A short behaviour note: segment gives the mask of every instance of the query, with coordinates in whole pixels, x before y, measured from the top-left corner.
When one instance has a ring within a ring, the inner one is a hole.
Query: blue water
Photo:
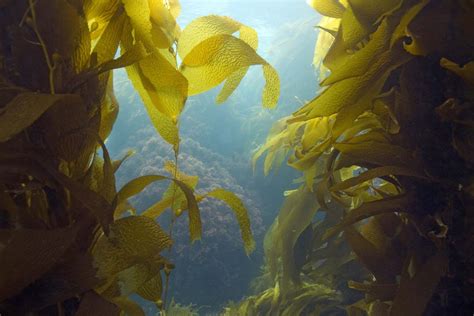
[[[261,163],[253,175],[250,161],[252,153],[263,142],[270,127],[277,119],[289,114],[307,100],[313,97],[317,86],[316,78],[311,64],[316,36],[315,26],[320,18],[303,0],[264,1],[181,0],[182,14],[178,21],[182,27],[197,17],[210,14],[226,15],[256,29],[259,35],[259,54],[272,64],[280,74],[282,86],[282,95],[277,109],[272,111],[261,108],[261,93],[264,82],[260,67],[253,67],[234,94],[222,106],[213,103],[219,91],[219,87],[201,95],[190,97],[181,118],[181,143],[179,165],[183,171],[200,177],[198,192],[204,192],[218,186],[231,190],[240,196],[250,211],[253,231],[258,245],[256,250],[250,257],[246,256],[242,246],[238,226],[230,210],[215,201],[204,202],[201,206],[203,225],[203,239],[191,245],[188,240],[187,220],[185,216],[180,217],[173,233],[175,243],[172,253],[164,255],[177,264],[170,282],[170,296],[182,304],[196,304],[202,313],[219,310],[225,303],[250,294],[249,284],[258,274],[263,261],[262,241],[266,229],[272,222],[283,199],[282,191],[291,189],[291,180],[295,178],[295,173],[286,166],[264,178]],[[127,149],[136,149],[136,154],[122,165],[117,177],[120,185],[139,175],[163,173],[162,164],[173,157],[170,146],[160,139],[148,119],[139,96],[134,91],[123,70],[114,72],[115,91],[120,105],[120,113],[111,136],[106,142],[113,158],[119,158]],[[132,201],[139,211],[158,201],[165,188],[163,185],[156,185],[149,188]],[[166,227],[170,220],[164,215],[159,222]]]

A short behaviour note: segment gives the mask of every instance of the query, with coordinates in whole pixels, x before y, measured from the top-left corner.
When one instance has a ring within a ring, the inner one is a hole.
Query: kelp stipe
[[[179,118],[189,94],[200,93],[226,81],[218,101],[223,101],[233,92],[250,65],[262,65],[267,82],[263,95],[264,106],[272,107],[277,103],[279,92],[279,78],[273,68],[256,53],[257,35],[253,29],[226,17],[211,16],[196,20],[181,32],[176,20],[181,8],[178,1],[144,0],[32,0],[8,1],[0,1],[0,257],[0,313],[7,315],[31,314],[36,315],[144,315],[141,307],[128,297],[133,293],[155,303],[160,308],[165,308],[168,278],[175,265],[161,254],[172,246],[171,232],[165,232],[155,219],[167,209],[171,209],[173,220],[185,213],[189,216],[189,232],[191,241],[200,239],[202,228],[198,203],[207,197],[222,200],[234,211],[241,230],[245,252],[253,252],[254,244],[246,208],[236,195],[223,189],[216,189],[199,196],[194,192],[198,179],[181,172],[178,167],[179,141]],[[119,109],[113,90],[111,69],[126,67],[128,75],[141,97],[157,133],[174,148],[175,161],[165,164],[169,175],[148,175],[131,180],[118,191],[115,185],[115,172],[131,153],[119,160],[112,160],[104,143],[111,132]],[[127,200],[155,181],[170,181],[170,187],[159,202],[140,215]],[[209,28],[209,32],[196,33],[196,25]],[[183,62],[177,65],[178,52]],[[223,59],[235,61],[223,65]],[[232,36],[239,30],[240,36]]]
[[[393,1],[315,0],[308,3],[324,16],[314,59],[316,66],[323,65],[320,85],[325,88],[322,93],[290,116],[277,123],[266,142],[256,154],[255,159],[266,153],[265,174],[270,169],[276,155],[289,155],[287,164],[303,172],[300,188],[290,193],[266,238],[266,262],[275,286],[228,309],[232,312],[250,315],[295,315],[296,311],[303,315],[440,315],[471,314],[474,307],[472,277],[473,253],[469,245],[473,240],[473,167],[474,153],[471,139],[474,129],[471,118],[473,114],[474,36],[467,31],[474,28],[474,6],[468,1],[397,0]],[[307,294],[311,285],[327,286],[334,294]]]

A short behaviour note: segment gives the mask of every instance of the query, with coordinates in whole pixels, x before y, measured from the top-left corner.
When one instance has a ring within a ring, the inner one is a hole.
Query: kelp
[[[231,95],[251,65],[262,65],[267,82],[263,95],[263,104],[268,107],[276,106],[279,95],[279,81],[277,73],[256,51],[258,42],[257,33],[253,29],[227,17],[210,16],[197,19],[182,31],[176,21],[181,9],[179,1],[143,0],[90,1],[54,0],[24,0],[20,1],[0,1],[0,216],[0,314],[63,315],[144,315],[141,307],[128,297],[134,293],[166,310],[166,295],[169,276],[175,265],[161,254],[172,246],[171,231],[165,231],[155,220],[166,210],[171,210],[173,223],[186,211],[188,216],[191,241],[200,239],[202,228],[199,204],[205,197],[221,200],[233,210],[241,229],[244,248],[248,255],[255,247],[247,210],[238,196],[223,189],[216,189],[203,195],[196,194],[197,177],[184,174],[179,169],[179,120],[188,96],[208,90],[222,82],[227,81],[217,101],[222,102]],[[166,164],[167,175],[147,175],[131,180],[121,188],[116,188],[115,173],[132,151],[119,160],[112,160],[104,143],[112,131],[119,109],[113,90],[112,70],[124,67],[141,98],[156,130],[175,152],[175,161]],[[170,181],[170,187],[152,209],[139,213],[128,200],[156,181]]]
[[[254,161],[266,154],[264,169],[265,175],[276,162],[275,155],[286,155],[289,165],[303,173],[299,190],[288,192],[285,203],[265,239],[266,261],[272,280],[281,291],[278,306],[300,306],[291,293],[312,284],[323,284],[342,293],[342,298],[336,302],[341,314],[354,315],[444,315],[468,313],[473,306],[472,285],[465,280],[472,278],[472,249],[466,246],[473,241],[472,220],[473,154],[471,141],[473,100],[472,87],[474,37],[465,31],[473,26],[474,6],[464,1],[397,0],[393,1],[338,0],[316,0],[307,2],[322,15],[314,63],[320,70],[321,93],[290,116],[278,121],[270,132],[266,142],[255,154]],[[273,288],[240,302],[238,307],[252,315],[271,314],[269,302]],[[317,307],[299,313],[311,315],[329,314]]]

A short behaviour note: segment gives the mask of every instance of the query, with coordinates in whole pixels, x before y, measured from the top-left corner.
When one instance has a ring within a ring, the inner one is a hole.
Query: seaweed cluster
[[[197,19],[181,31],[176,22],[181,9],[178,1],[144,0],[1,0],[0,5],[0,257],[0,314],[5,315],[117,315],[121,313],[143,315],[140,306],[129,297],[136,294],[162,308],[166,305],[168,278],[175,265],[161,254],[172,246],[171,232],[174,223],[183,213],[189,216],[189,233],[191,241],[201,239],[202,231],[199,203],[208,198],[220,199],[233,210],[240,227],[245,250],[248,254],[255,248],[248,213],[240,198],[232,192],[219,188],[200,194],[194,192],[199,178],[185,174],[178,168],[179,146],[179,118],[188,96],[210,89],[226,81],[217,101],[222,102],[235,90],[251,65],[262,65],[267,82],[263,94],[263,104],[271,108],[277,103],[279,92],[279,79],[273,68],[256,53],[257,35],[253,29],[227,17],[210,16]],[[122,159],[112,160],[104,142],[112,131],[119,107],[113,92],[112,69],[126,67],[128,76],[142,99],[149,116],[159,135],[173,147],[175,160],[166,162],[164,168],[169,175],[146,175],[130,180],[120,190],[116,188],[115,173],[132,153],[127,153]],[[171,183],[159,201],[146,210],[135,210],[128,200],[156,181],[167,181]],[[166,232],[155,220],[166,210],[171,210],[172,222],[170,232]]]
[[[474,309],[473,258],[474,182],[474,149],[473,145],[474,85],[474,8],[472,1],[432,0],[313,0],[308,3],[323,16],[314,61],[320,71],[322,92],[291,115],[277,122],[270,132],[267,141],[255,154],[255,161],[265,153],[264,172],[286,160],[291,167],[302,172],[302,177],[295,180],[299,188],[285,192],[287,198],[265,240],[266,259],[265,280],[272,287],[229,308],[227,313],[246,315],[470,315]]]

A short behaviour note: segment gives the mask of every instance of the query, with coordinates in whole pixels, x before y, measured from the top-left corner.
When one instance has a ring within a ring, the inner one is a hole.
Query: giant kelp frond
[[[188,95],[206,91],[226,79],[226,84],[219,98],[221,103],[235,90],[251,65],[258,64],[263,66],[267,82],[264,92],[264,105],[271,107],[277,104],[279,92],[279,79],[273,68],[257,53],[257,34],[253,29],[229,18],[211,16],[196,20],[192,25],[207,21],[221,31],[216,32],[211,29],[196,33],[192,26],[182,33],[176,21],[181,9],[179,1],[146,0],[82,1],[58,0],[0,1],[0,256],[0,314],[100,315],[143,314],[141,307],[127,297],[133,292],[161,307],[166,296],[168,278],[174,266],[159,253],[172,246],[172,239],[155,221],[165,209],[171,209],[174,220],[186,210],[188,214],[191,241],[200,239],[202,227],[198,203],[204,197],[194,194],[198,178],[186,175],[178,169],[179,143],[179,119]],[[176,160],[164,168],[170,175],[149,175],[130,180],[117,193],[114,175],[123,160],[112,161],[104,142],[113,129],[119,107],[113,91],[112,69],[126,67],[129,78],[142,99],[153,125],[164,140],[173,146]],[[171,186],[152,210],[147,210],[140,216],[126,216],[136,211],[128,200],[153,182],[167,180]],[[241,227],[245,250],[248,254],[254,247],[247,210],[236,195],[220,189],[207,195],[222,200],[232,208]],[[175,48],[188,49],[179,68]],[[213,83],[198,89],[199,82]],[[224,65],[223,57],[230,62]]]
[[[270,108],[275,106],[278,100],[280,83],[278,75],[272,66],[259,56],[256,52],[258,40],[255,30],[234,20],[227,17],[213,16],[208,16],[197,19],[189,24],[184,30],[178,42],[178,52],[183,61],[180,68],[190,83],[189,91],[190,95],[202,92],[214,87],[226,80],[224,86],[217,99],[219,103],[224,102],[237,87],[247,72],[248,68],[253,65],[262,64],[266,83],[263,94],[263,105]],[[237,31],[241,34],[239,38],[231,35]],[[203,78],[208,78],[204,82]]]
[[[280,291],[278,285],[263,292],[257,295],[248,297],[242,302],[230,304],[224,310],[222,315],[226,316],[241,315],[255,316],[260,315],[283,315],[287,316],[296,315],[311,315],[316,311],[320,313],[333,314],[342,311],[337,306],[340,301],[340,294],[322,284],[313,284],[305,283],[300,288],[292,290],[283,296]]]
[[[264,168],[267,174],[277,155],[289,153],[289,165],[303,172],[303,187],[288,196],[282,209],[266,238],[268,264],[275,277],[284,284],[290,280],[297,285],[300,278],[311,277],[316,283],[322,275],[333,276],[332,286],[344,292],[350,292],[349,288],[365,293],[365,299],[357,302],[357,294],[342,301],[349,315],[415,315],[459,312],[456,308],[464,310],[472,303],[472,286],[463,281],[473,272],[467,267],[472,263],[471,254],[460,240],[472,241],[472,229],[459,229],[472,221],[472,171],[473,152],[469,136],[473,134],[471,120],[473,105],[472,84],[473,36],[466,33],[466,27],[472,27],[474,8],[462,1],[401,0],[387,1],[316,1],[308,3],[324,16],[316,49],[315,65],[327,68],[330,74],[321,77],[322,92],[292,115],[277,123],[266,142],[255,155],[255,160],[266,153]],[[297,209],[296,194],[307,191],[316,205]],[[355,264],[354,257],[360,262],[370,277],[344,271],[344,267]],[[462,302],[457,307],[438,298],[446,295]],[[459,269],[453,275],[447,276],[448,267]],[[318,203],[322,214],[313,219]]]

